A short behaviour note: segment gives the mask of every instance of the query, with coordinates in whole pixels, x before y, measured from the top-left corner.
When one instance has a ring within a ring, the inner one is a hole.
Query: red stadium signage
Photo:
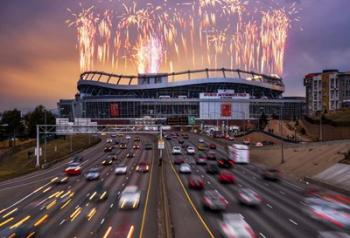
[[[231,117],[232,111],[232,104],[230,103],[222,103],[221,106],[221,116],[224,117]]]
[[[110,105],[110,111],[111,117],[118,117],[119,115],[119,105],[115,103],[114,103]]]

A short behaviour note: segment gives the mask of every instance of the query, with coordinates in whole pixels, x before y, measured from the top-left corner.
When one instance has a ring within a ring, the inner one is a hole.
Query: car
[[[216,160],[216,156],[215,153],[211,152],[207,153],[207,157],[206,155],[207,160]]]
[[[115,134],[111,134],[112,139],[113,138],[116,138],[117,135]]]
[[[275,181],[279,181],[281,177],[281,173],[278,169],[272,168],[267,169],[263,170],[262,177],[267,180]]]
[[[183,139],[189,139],[189,135],[188,134],[184,134],[182,135]]]
[[[79,163],[83,162],[83,158],[84,157],[80,156],[77,155],[76,157],[75,155],[69,163]]]
[[[212,143],[210,143],[209,146],[209,148],[215,150],[216,148],[216,144]]]
[[[232,159],[226,158],[221,158],[217,160],[217,163],[219,167],[224,168],[232,168],[234,164],[234,161]]]
[[[182,154],[181,147],[177,146],[174,146],[172,149],[172,154],[175,155],[181,155]]]
[[[262,200],[261,196],[258,194],[253,190],[249,188],[242,188],[241,190],[240,188],[237,194],[238,201],[242,204],[249,206],[258,206],[261,204]]]
[[[220,170],[217,164],[215,163],[209,163],[206,168],[206,172],[209,174],[217,174],[221,171]]]
[[[107,189],[105,187],[104,189],[103,182],[101,181],[97,183],[96,190],[89,196],[89,200],[91,201],[98,202],[102,202],[106,200],[107,200],[109,194]]]
[[[92,168],[90,169],[89,169],[87,173],[86,172],[85,177],[87,181],[91,181],[99,179],[100,175],[99,169],[97,168]]]
[[[199,155],[196,159],[196,164],[201,165],[206,165],[207,164],[207,160],[205,156],[203,155]]]
[[[197,189],[200,190],[204,188],[204,182],[202,178],[200,176],[196,175],[192,175],[190,176],[189,176],[188,180],[188,184],[189,188],[193,189]]]
[[[143,161],[142,161],[138,163],[136,167],[136,171],[139,172],[145,173],[149,171],[149,166],[147,162]]]
[[[272,141],[265,141],[267,140],[261,142],[263,143],[261,144],[266,145],[274,145],[274,142]]]
[[[125,138],[126,140],[130,140],[131,138],[131,136],[130,135],[126,135]]]
[[[118,140],[114,140],[114,144],[117,145],[119,145],[120,142]]]
[[[119,146],[120,149],[127,149],[127,147],[126,143],[120,143]]]
[[[107,166],[108,166],[113,164],[113,160],[108,158],[106,159],[105,159],[102,161],[102,165]]]
[[[198,145],[197,148],[199,151],[205,151],[207,147],[203,144],[202,143]]]
[[[140,149],[140,145],[136,144],[134,145],[133,146],[134,151],[135,150]]]
[[[178,142],[180,144],[184,144],[185,141],[181,139],[179,139]]]
[[[141,140],[139,136],[136,136],[134,139],[135,142],[140,142]]]
[[[106,143],[112,143],[113,142],[112,138],[107,138],[106,141]]]
[[[186,150],[188,155],[194,155],[195,153],[195,148],[192,146],[188,146]]]
[[[171,140],[171,136],[170,135],[166,135],[164,136],[166,140]]]
[[[244,218],[241,214],[235,213],[224,213],[222,219],[219,223],[219,227],[220,231],[222,237],[227,238],[235,237],[250,238],[255,238],[256,236],[254,232],[250,226],[244,219]]]
[[[107,159],[117,160],[118,158],[117,154],[115,153],[111,154],[110,153],[107,157]]]
[[[190,174],[192,171],[191,166],[187,163],[183,163],[180,165],[179,172],[185,174]]]
[[[130,159],[135,157],[135,153],[127,153],[126,156],[126,158]]]
[[[59,176],[53,179],[52,180],[53,183],[59,185],[60,185],[68,183],[69,179],[69,177],[65,175],[61,175],[63,176]]]
[[[235,177],[233,173],[232,172],[223,170],[224,171],[220,171],[218,177],[218,181],[222,183],[233,183],[231,184],[235,183]]]
[[[111,152],[113,150],[113,146],[109,145],[106,145],[104,148],[104,152]]]
[[[264,146],[262,142],[256,142],[255,147],[263,147]]]
[[[203,138],[199,138],[198,141],[200,143],[204,143],[204,139]]]
[[[153,148],[152,144],[148,143],[144,145],[144,149],[147,150],[152,150]]]
[[[227,209],[229,203],[228,202],[217,190],[208,190],[206,191],[205,191],[202,199],[204,208],[207,209],[215,211],[222,211]]]
[[[224,138],[229,141],[234,141],[236,139],[232,136],[228,136]]]
[[[122,192],[119,201],[119,208],[124,209],[134,209],[138,208],[140,201],[141,193],[137,186],[131,185],[133,186],[126,186],[124,190]]]
[[[127,173],[127,166],[124,164],[120,164],[116,166],[114,170],[114,171],[116,175],[122,175]]]
[[[174,163],[175,165],[179,165],[183,163],[184,163],[184,158],[181,156],[176,156],[174,159]]]
[[[69,165],[64,171],[65,174],[70,176],[79,175],[81,174],[81,168],[80,163],[73,163]]]

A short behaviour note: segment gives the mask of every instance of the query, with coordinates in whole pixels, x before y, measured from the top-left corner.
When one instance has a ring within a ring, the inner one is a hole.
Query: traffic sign
[[[195,125],[195,117],[193,116],[188,116],[188,124],[191,125]]]
[[[165,145],[164,140],[158,140],[158,149],[162,149],[160,150],[165,149]]]

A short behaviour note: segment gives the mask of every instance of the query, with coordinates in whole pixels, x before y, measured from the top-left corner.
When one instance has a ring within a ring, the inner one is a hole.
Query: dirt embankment
[[[345,141],[336,141],[320,143],[298,144],[294,145],[288,144],[284,144],[283,148],[284,154],[284,163],[281,163],[282,157],[282,145],[277,145],[268,147],[256,148],[251,148],[251,161],[255,163],[270,167],[275,167],[280,169],[288,176],[295,179],[300,179],[306,176],[310,177],[315,175],[335,164],[344,158],[344,154],[350,149],[350,140]]]

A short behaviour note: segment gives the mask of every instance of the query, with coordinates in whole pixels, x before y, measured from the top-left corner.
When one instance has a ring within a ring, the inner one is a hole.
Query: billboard
[[[111,117],[119,117],[119,105],[116,103],[114,103],[110,105],[110,113]]]
[[[231,117],[232,111],[232,104],[230,103],[222,103],[221,106],[221,117]]]

